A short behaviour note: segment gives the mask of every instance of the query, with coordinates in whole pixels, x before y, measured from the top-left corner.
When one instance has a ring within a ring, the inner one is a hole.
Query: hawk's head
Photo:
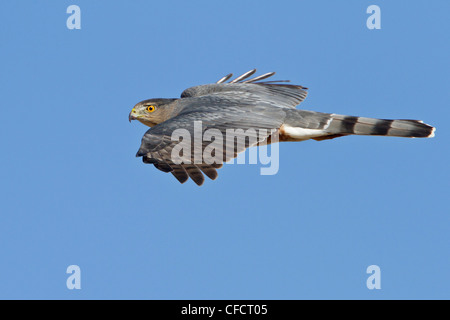
[[[171,117],[172,112],[174,111],[174,107],[172,103],[179,99],[149,99],[140,102],[135,105],[131,111],[129,115],[129,121],[133,120],[137,120],[147,126],[151,127],[160,123],[166,120]]]

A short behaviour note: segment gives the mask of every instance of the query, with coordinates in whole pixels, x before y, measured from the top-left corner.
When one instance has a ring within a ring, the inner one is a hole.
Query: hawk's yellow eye
[[[156,111],[154,110],[156,109],[155,106],[151,105],[150,105],[147,107],[147,111],[150,112]]]

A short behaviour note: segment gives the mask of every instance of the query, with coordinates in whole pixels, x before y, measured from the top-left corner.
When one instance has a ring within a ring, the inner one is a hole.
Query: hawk
[[[233,75],[229,74],[212,84],[195,86],[182,91],[181,98],[169,99],[160,98],[144,100],[134,106],[129,115],[129,121],[137,120],[150,128],[144,135],[136,157],[142,157],[143,162],[152,164],[159,170],[172,173],[181,184],[190,178],[199,186],[204,183],[204,175],[213,180],[217,178],[217,169],[248,147],[280,141],[301,141],[313,139],[318,141],[351,135],[367,135],[418,138],[434,137],[435,128],[417,120],[392,120],[350,116],[295,109],[307,97],[307,88],[299,85],[288,84],[289,81],[270,81],[264,80],[276,74],[272,72],[250,78],[257,70],[254,69],[230,81]],[[244,134],[245,144],[235,145],[234,137],[231,142],[233,146],[232,153],[226,153],[221,148],[223,154],[214,154],[214,160],[202,158],[203,153],[213,140],[203,141],[196,145],[192,140],[181,141],[172,137],[177,129],[195,136],[195,123],[201,123],[201,133],[205,133],[207,129],[213,129],[217,132],[226,134],[227,130],[234,129],[238,139]],[[174,152],[178,145],[183,143],[186,148],[182,153]],[[200,155],[200,161],[196,160],[196,155]]]

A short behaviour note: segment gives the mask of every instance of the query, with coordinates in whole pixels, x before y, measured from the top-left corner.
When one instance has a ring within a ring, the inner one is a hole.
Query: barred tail
[[[433,137],[434,135],[435,128],[426,124],[419,120],[393,120],[358,117],[331,114],[332,119],[325,131],[340,135],[354,134],[355,135],[369,135],[390,136],[416,138],[424,138]]]

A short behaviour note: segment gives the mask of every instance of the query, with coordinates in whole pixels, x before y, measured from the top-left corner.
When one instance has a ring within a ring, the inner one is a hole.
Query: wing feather
[[[273,107],[288,108],[294,108],[303,101],[307,96],[307,88],[299,85],[287,84],[288,80],[272,81],[260,81],[273,76],[275,72],[268,73],[246,80],[256,72],[256,68],[247,72],[233,80],[227,83],[225,82],[232,77],[231,73],[220,79],[217,83],[195,86],[182,91],[181,98],[189,98],[211,96],[211,95],[227,97],[238,97],[263,102]]]
[[[242,102],[238,99],[233,100],[227,99],[210,99],[209,104],[205,104],[202,99],[188,100],[183,101],[186,105],[184,110],[179,115],[149,129],[144,136],[137,156],[143,157],[144,163],[150,163],[163,172],[171,172],[181,184],[190,178],[199,186],[204,183],[204,174],[213,181],[218,175],[216,170],[222,167],[224,162],[229,161],[247,148],[254,146],[265,140],[280,127],[286,114],[281,108],[274,108],[260,107],[248,102]],[[201,139],[201,143],[198,147],[195,143],[195,127],[195,121],[201,121],[202,126],[201,137],[205,138],[204,133],[209,129],[214,129],[224,139],[218,140],[220,144],[215,145],[216,139],[212,141]],[[193,139],[180,141],[177,136],[172,139],[172,134],[178,128],[185,128]],[[175,147],[179,145],[183,146],[184,150],[190,150],[189,154],[173,152]],[[214,154],[205,152],[211,145],[216,146]],[[233,134],[229,135],[230,129]]]

